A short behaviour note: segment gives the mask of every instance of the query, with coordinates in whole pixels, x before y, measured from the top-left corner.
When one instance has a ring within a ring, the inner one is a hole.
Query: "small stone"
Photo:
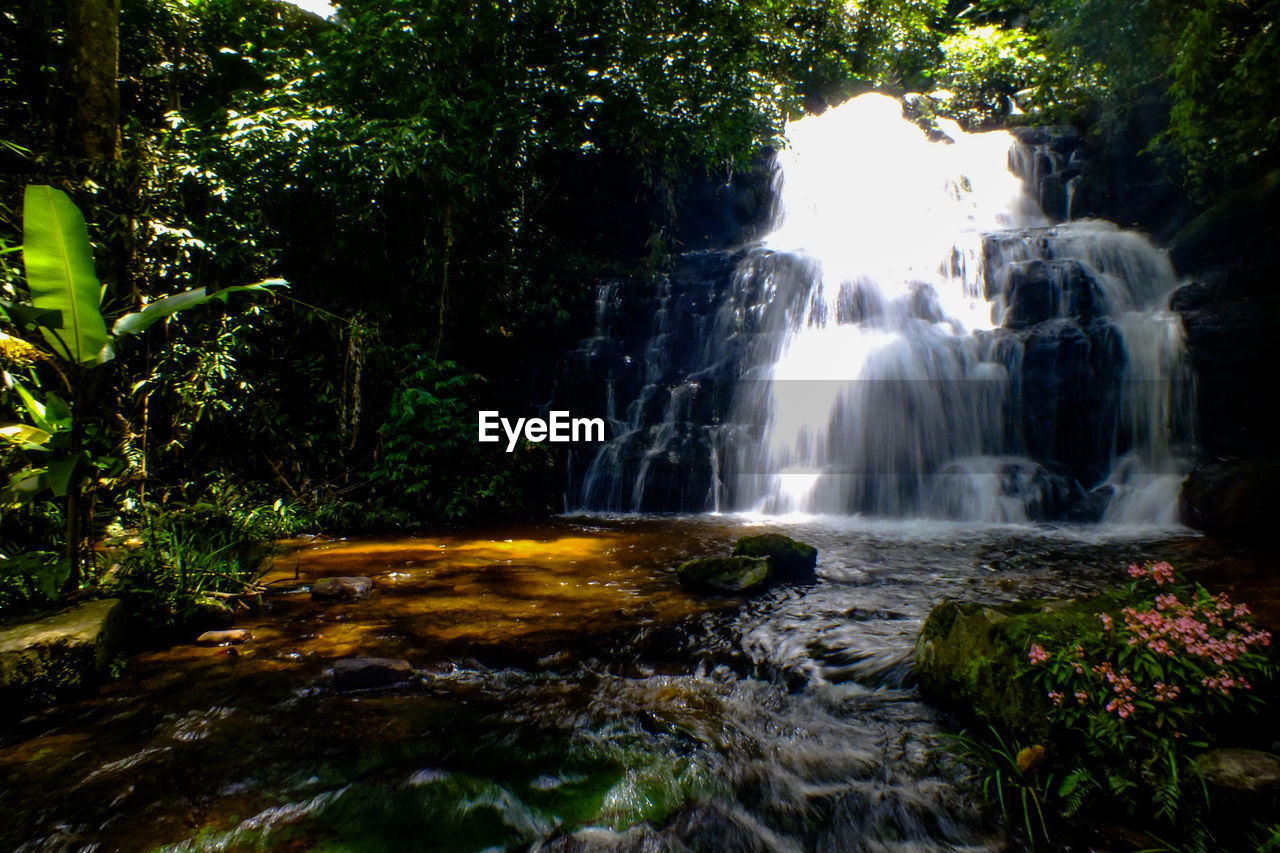
[[[225,630],[206,631],[197,638],[196,643],[205,646],[222,646],[243,644],[253,638],[250,632],[245,629],[229,629]]]
[[[373,590],[373,581],[367,577],[332,577],[322,579],[312,584],[311,591],[312,600],[355,600],[365,597]]]
[[[392,686],[409,682],[415,678],[416,672],[407,661],[398,659],[363,657],[356,657],[336,661],[334,665],[334,686],[341,691],[357,690]]]

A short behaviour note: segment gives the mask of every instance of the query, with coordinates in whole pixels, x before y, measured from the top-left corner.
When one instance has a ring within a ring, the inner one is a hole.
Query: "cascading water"
[[[610,390],[628,395],[632,404],[567,495],[570,508],[612,511],[691,511],[724,510],[1009,522],[1050,519],[1175,525],[1177,491],[1194,448],[1192,387],[1178,318],[1166,306],[1177,280],[1165,254],[1140,235],[1097,220],[1053,224],[1026,187],[1068,214],[1074,175],[1060,170],[1068,159],[1000,132],[969,134],[948,123],[937,140],[903,117],[900,103],[883,95],[866,95],[789,127],[790,147],[778,157],[779,190],[774,228],[762,245],[731,255],[687,255],[661,286],[645,330],[627,336],[614,285],[602,286],[595,339],[582,353]]]

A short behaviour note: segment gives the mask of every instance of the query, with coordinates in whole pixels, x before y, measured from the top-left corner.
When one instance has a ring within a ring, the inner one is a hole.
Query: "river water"
[[[274,562],[263,609],[240,620],[254,638],[236,649],[183,645],[134,655],[121,678],[91,698],[42,712],[0,731],[1,849],[61,850],[551,850],[904,851],[1009,849],[1009,839],[954,768],[930,747],[948,722],[918,698],[910,677],[914,639],[931,605],[943,599],[998,601],[1034,596],[1077,596],[1118,580],[1131,559],[1169,558],[1182,568],[1246,576],[1251,563],[1204,539],[1174,530],[869,522],[852,519],[764,520],[743,515],[681,518],[569,518],[528,527],[401,539],[300,541]],[[681,591],[670,568],[686,556],[726,552],[737,535],[770,530],[785,532],[820,548],[817,583],[777,588],[753,599],[697,597]],[[333,661],[355,655],[403,657],[422,673],[416,683],[396,689],[342,693],[332,686]],[[371,597],[351,603],[313,603],[305,588],[318,577],[367,574],[376,584]]]

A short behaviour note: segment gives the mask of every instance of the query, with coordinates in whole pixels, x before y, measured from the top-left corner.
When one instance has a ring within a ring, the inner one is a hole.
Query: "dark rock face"
[[[770,567],[769,557],[732,556],[703,558],[684,562],[677,567],[676,571],[682,585],[691,591],[715,594],[734,594],[758,591],[764,588],[769,577]]]
[[[1083,142],[1078,132],[1072,127],[1012,127],[1010,131],[1026,149],[1011,157],[1011,167],[1024,178],[1042,210],[1056,222],[1072,218],[1075,186],[1081,173]]]
[[[362,598],[372,592],[373,586],[372,580],[367,577],[332,577],[319,580],[312,585],[311,596],[313,600],[331,600],[350,601]]]
[[[1184,523],[1202,531],[1240,539],[1269,540],[1272,525],[1280,509],[1280,496],[1275,485],[1280,481],[1280,454],[1273,453],[1233,459],[1204,460],[1197,464],[1185,481],[1180,497],[1180,513]]]
[[[780,534],[761,534],[738,539],[733,550],[733,556],[766,557],[770,563],[770,580],[805,582],[814,580],[818,552],[816,548]]]
[[[1112,451],[1112,437],[1119,404],[1118,385],[1123,364],[1123,352],[1115,333],[1108,324],[1097,324],[1082,328],[1067,320],[1045,322],[1031,331],[1025,343],[1022,366],[1023,400],[1023,426],[1030,455],[1034,458],[1052,459],[1065,466],[1075,480],[1086,484],[1097,483],[1107,472]]]
[[[598,447],[590,445],[570,450],[571,483],[566,498],[568,506],[643,512],[702,511],[708,508],[714,485],[712,462],[715,425],[727,419],[745,347],[731,344],[716,358],[708,360],[704,345],[715,327],[722,297],[748,249],[688,253],[673,259],[671,270],[654,284],[628,280],[605,281],[598,288],[596,333],[568,355],[557,384],[553,408],[606,414],[606,439],[615,440],[606,459],[596,459]],[[600,470],[596,477],[590,471],[593,461]]]
[[[1012,265],[1005,289],[1009,305],[1004,324],[1006,328],[1017,330],[1030,328],[1042,322],[1061,317],[1084,323],[1094,320],[1105,311],[1105,299],[1092,276],[1079,261],[1068,259],[1036,259]]]
[[[1064,516],[1065,520],[1077,523],[1096,523],[1101,521],[1115,494],[1115,487],[1111,485],[1104,485],[1089,492],[1069,507]]]
[[[1280,173],[1272,173],[1207,211],[1179,231],[1171,246],[1171,256],[1180,269],[1191,272],[1191,281],[1172,295],[1171,307],[1181,315],[1197,383],[1200,459],[1184,485],[1179,506],[1184,523],[1209,532],[1241,538],[1262,538],[1280,505],[1274,486],[1280,467],[1280,438],[1271,415],[1275,365],[1280,362],[1280,289],[1275,286],[1274,270],[1280,259],[1280,219],[1274,212],[1280,203]]]
[[[334,665],[334,685],[336,689],[343,691],[368,689],[393,686],[410,682],[416,677],[415,669],[406,661],[398,659],[362,657],[337,660]]]

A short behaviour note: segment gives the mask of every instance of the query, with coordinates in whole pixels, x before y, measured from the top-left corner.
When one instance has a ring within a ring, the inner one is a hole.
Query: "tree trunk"
[[[449,269],[451,249],[453,242],[452,217],[452,206],[448,205],[444,208],[443,217],[443,246],[439,294],[437,302],[437,324],[435,338],[432,350],[432,360],[438,360],[443,343],[448,305],[449,289]]]
[[[114,160],[120,155],[118,71],[120,0],[68,0],[67,35],[67,90],[69,98],[67,145],[73,155],[99,160]]]

